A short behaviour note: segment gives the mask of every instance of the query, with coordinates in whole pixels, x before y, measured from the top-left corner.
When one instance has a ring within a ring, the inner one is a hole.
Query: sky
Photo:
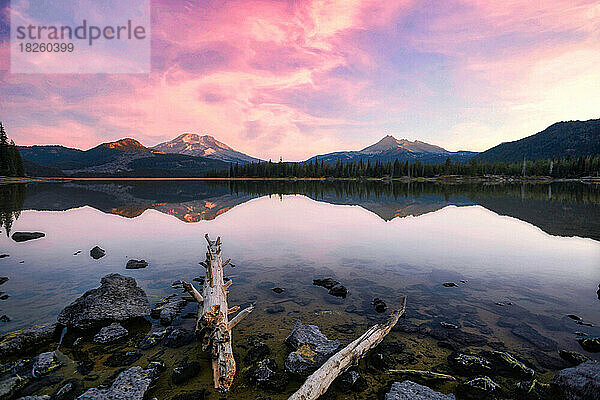
[[[530,0],[524,1],[440,0],[275,0],[269,1],[239,0],[151,0],[151,72],[147,74],[18,74],[10,72],[9,31],[9,0],[0,0],[0,115],[9,135],[18,145],[55,144],[86,149],[103,142],[131,136],[149,147],[187,132],[209,134],[237,150],[264,159],[304,160],[316,154],[345,150],[359,150],[390,134],[397,138],[417,139],[452,150],[482,151],[497,144],[529,136],[558,121],[600,118],[600,3],[596,0]]]

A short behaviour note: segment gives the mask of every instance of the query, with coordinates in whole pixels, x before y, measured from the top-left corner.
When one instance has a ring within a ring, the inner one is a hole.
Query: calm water
[[[0,314],[7,314],[12,321],[0,324],[0,333],[54,320],[61,309],[90,288],[97,287],[102,276],[114,272],[135,277],[153,302],[173,292],[170,282],[180,279],[190,280],[203,272],[197,263],[205,257],[204,233],[222,237],[224,258],[231,258],[236,267],[228,271],[234,282],[229,295],[230,305],[256,303],[256,310],[235,331],[236,352],[243,354],[250,338],[262,334],[281,362],[285,354],[282,342],[297,318],[319,325],[328,336],[347,343],[380,318],[370,303],[375,296],[383,299],[391,309],[399,304],[402,295],[408,295],[407,321],[419,324],[443,319],[456,324],[466,331],[483,335],[491,342],[499,342],[543,371],[534,345],[497,324],[499,317],[515,316],[564,348],[579,351],[574,331],[600,335],[600,328],[577,325],[565,315],[576,314],[595,325],[600,325],[600,301],[596,294],[600,280],[600,187],[570,184],[534,185],[487,185],[449,186],[429,184],[339,183],[330,182],[214,183],[178,181],[174,182],[99,182],[0,186],[3,227],[0,237],[0,252],[11,256],[0,260],[0,275],[10,278],[0,289],[11,297],[0,302]],[[448,355],[424,339],[419,343],[405,333],[395,332],[390,338],[413,342],[413,353],[424,355],[405,368],[432,368]],[[332,277],[346,285],[350,293],[345,301],[328,295],[325,289],[311,285],[313,278]],[[15,244],[6,231],[45,231],[46,238]],[[128,258],[146,259],[150,266],[140,270],[125,270]],[[97,244],[108,252],[101,260],[92,260],[88,251]],[[276,302],[284,307],[284,312],[269,315],[265,310]],[[276,285],[287,290],[279,296],[269,289]],[[241,384],[232,389],[241,399],[245,390]],[[448,281],[457,282],[458,288],[442,287]],[[338,327],[349,322],[354,327],[344,330]],[[191,303],[184,313],[195,310]]]

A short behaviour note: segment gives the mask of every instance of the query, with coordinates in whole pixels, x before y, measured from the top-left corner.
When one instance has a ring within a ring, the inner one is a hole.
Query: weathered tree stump
[[[236,369],[232,348],[232,328],[253,310],[253,305],[239,312],[236,317],[229,321],[228,315],[234,313],[239,309],[238,305],[229,309],[227,301],[228,287],[232,284],[231,280],[224,282],[223,269],[229,261],[222,262],[221,253],[221,241],[219,236],[216,241],[211,241],[207,233],[205,237],[208,243],[205,261],[200,263],[206,270],[202,293],[199,293],[191,283],[182,282],[183,287],[198,303],[198,315],[196,327],[196,334],[200,338],[203,350],[211,352],[212,362],[214,387],[222,391],[228,391],[233,381]]]
[[[385,324],[377,324],[368,329],[364,334],[344,348],[329,358],[323,365],[307,378],[305,382],[288,400],[313,400],[325,393],[335,378],[341,374],[354,364],[368,351],[378,345],[396,324],[399,318],[404,314],[406,306],[406,297],[404,297],[401,308],[393,312],[388,320]]]

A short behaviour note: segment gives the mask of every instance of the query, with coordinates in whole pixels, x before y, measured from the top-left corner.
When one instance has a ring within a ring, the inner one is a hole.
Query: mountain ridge
[[[186,132],[173,139],[165,142],[160,143],[152,147],[152,149],[168,153],[182,154],[194,156],[201,156],[228,162],[243,163],[257,162],[261,160],[238,151],[219,141],[210,135],[201,135],[190,132]]]

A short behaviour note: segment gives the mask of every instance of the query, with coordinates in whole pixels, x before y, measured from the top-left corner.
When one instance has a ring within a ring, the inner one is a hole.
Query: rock
[[[381,313],[385,312],[387,308],[387,307],[386,303],[382,300],[378,298],[374,298],[372,304],[375,308],[376,312]]]
[[[186,382],[195,377],[200,373],[201,367],[200,363],[195,361],[191,362],[185,362],[174,368],[172,375],[172,382],[177,385],[180,385]]]
[[[98,246],[96,246],[90,250],[90,256],[96,260],[101,258],[105,256],[106,253],[104,249],[103,249]]]
[[[145,268],[149,265],[148,264],[145,260],[139,260],[129,259],[126,265],[126,269],[140,269]]]
[[[0,340],[0,356],[5,356],[24,352],[30,348],[50,342],[56,338],[57,328],[57,324],[48,324],[50,325],[38,326],[24,330],[5,334]]]
[[[330,340],[323,334],[322,334],[317,326],[303,324],[298,320],[289,336],[284,341],[295,350],[289,354],[285,362],[285,368],[290,372],[303,375],[313,371],[326,361],[328,357],[336,352],[341,345],[340,340]]]
[[[534,371],[523,363],[515,358],[510,354],[506,352],[494,351],[483,351],[483,356],[488,360],[489,360],[493,371],[497,374],[514,377],[522,379],[531,379],[534,375]]]
[[[577,341],[584,350],[593,353],[600,352],[600,337],[581,337],[583,338],[578,338]]]
[[[93,341],[96,343],[105,344],[117,341],[127,336],[128,335],[128,331],[118,323],[114,323],[110,325],[102,328],[94,337]]]
[[[446,341],[451,341],[459,344],[463,346],[482,346],[487,344],[487,340],[484,336],[464,331],[460,329],[447,329],[442,327],[438,324],[433,324],[424,323],[419,326],[419,331],[432,337],[437,340]]]
[[[162,299],[152,310],[150,314],[152,318],[159,319],[160,323],[165,326],[170,325],[175,318],[179,315],[185,306],[187,302],[185,300],[175,297],[169,296]]]
[[[270,354],[270,349],[267,345],[262,342],[257,342],[252,345],[244,358],[244,362],[247,364],[253,364],[264,358]]]
[[[284,293],[285,289],[278,287],[276,287],[272,289],[272,291],[278,294]]]
[[[459,326],[454,324],[442,321],[441,323],[440,321],[440,326],[447,329],[459,329]]]
[[[66,381],[52,396],[52,400],[71,400],[75,399],[79,395],[80,395],[83,390],[83,383],[77,379],[72,378]]]
[[[61,364],[56,358],[54,352],[46,352],[40,354],[35,358],[32,369],[32,376],[37,377],[48,374],[50,372],[59,368],[60,368]]]
[[[287,377],[285,374],[278,372],[277,363],[272,359],[264,359],[258,363],[255,369],[251,373],[250,380],[262,388],[272,390],[282,390],[287,384]]]
[[[492,372],[492,366],[490,362],[483,357],[475,355],[471,355],[457,352],[453,352],[448,358],[449,364],[458,372],[464,375],[469,375],[488,374]]]
[[[579,320],[581,321],[576,321],[575,320],[576,324],[584,326],[592,327],[595,326],[591,323],[583,321]]]
[[[13,398],[16,393],[27,383],[27,380],[18,376],[14,377],[11,377],[7,379],[0,382],[0,399],[5,400],[3,399],[8,399]]]
[[[344,298],[347,296],[348,291],[346,287],[340,284],[339,284],[337,285],[336,285],[330,289],[329,290],[329,294],[333,296]]]
[[[452,400],[456,397],[452,394],[446,395],[435,391],[426,386],[420,385],[411,381],[407,380],[402,382],[394,382],[389,392],[385,396],[385,400]]]
[[[356,325],[351,323],[342,323],[344,324],[340,324],[332,326],[332,328],[338,332],[343,334],[350,335],[354,334],[355,332]]]
[[[32,396],[24,396],[17,399],[18,400],[50,400],[51,397],[47,395],[34,395]]]
[[[128,366],[132,364],[142,357],[142,353],[138,351],[117,351],[109,356],[104,362],[104,365],[110,367],[121,367]]]
[[[78,397],[79,400],[95,400],[99,399],[112,400],[143,400],[144,396],[159,373],[153,368],[144,369],[138,366],[136,366],[120,373],[117,378],[111,386],[107,388],[98,387],[89,389],[85,393]]]
[[[168,329],[164,329],[152,332],[151,331],[148,335],[147,334],[137,347],[142,350],[146,350],[151,348],[155,346],[162,341],[169,331]]]
[[[285,311],[285,309],[282,305],[278,304],[270,306],[266,308],[265,307],[265,312],[269,314],[273,314],[280,313]]]
[[[327,289],[331,289],[332,288],[339,283],[331,278],[327,278],[325,279],[314,279],[313,281],[313,285],[315,285],[323,287]]]
[[[170,331],[166,336],[163,341],[163,345],[170,348],[177,348],[189,344],[195,340],[195,333],[186,329],[181,329],[177,328]]]
[[[577,321],[582,319],[578,316],[573,314],[568,314],[567,317],[568,317],[572,319]]]
[[[571,364],[571,365],[575,366],[590,360],[589,358],[582,354],[572,351],[564,350],[560,350],[559,352],[559,356],[564,360]]]
[[[554,387],[558,389],[567,400],[596,400],[600,399],[600,363],[593,361],[588,361],[575,367],[564,369],[555,374],[549,383]]]
[[[19,391],[19,396],[31,396],[50,386],[58,384],[63,381],[63,377],[56,375],[48,375],[36,378],[32,381],[26,386]]]
[[[600,301],[600,283],[598,286],[597,295],[597,296]]]
[[[115,321],[123,321],[133,318],[148,316],[150,310],[146,294],[137,284],[135,279],[117,274],[109,274],[102,278],[100,287],[88,291],[61,312],[58,318],[60,324],[73,328],[83,329]]]
[[[0,277],[0,285],[1,285],[8,281],[10,279],[7,277]]]
[[[517,383],[517,389],[522,393],[520,393],[523,398],[534,400],[543,400],[551,398],[551,389],[549,384],[545,383],[541,383],[534,379],[535,380],[522,382]]]
[[[519,324],[519,325],[511,329],[511,331],[514,335],[522,338],[541,350],[544,351],[552,351],[557,349],[558,345],[555,341],[542,335],[536,330],[530,326],[526,324]]]
[[[13,233],[12,238],[15,242],[22,242],[37,239],[44,237],[45,237],[45,234],[41,232],[17,232]]]
[[[205,389],[201,389],[199,390],[189,391],[181,393],[171,398],[171,400],[204,400],[206,397],[206,391]]]
[[[10,296],[6,294],[0,296],[0,300],[7,300]]]
[[[458,386],[457,391],[461,398],[477,400],[490,399],[496,399],[500,391],[500,386],[487,376],[481,376],[470,380]]]
[[[11,255],[7,254],[0,254],[0,259],[9,257]]]
[[[11,320],[7,315],[4,315],[0,316],[0,322],[4,322],[6,323],[11,321]]]
[[[448,282],[441,284],[445,287],[458,287],[458,285],[456,283],[452,282]]]

